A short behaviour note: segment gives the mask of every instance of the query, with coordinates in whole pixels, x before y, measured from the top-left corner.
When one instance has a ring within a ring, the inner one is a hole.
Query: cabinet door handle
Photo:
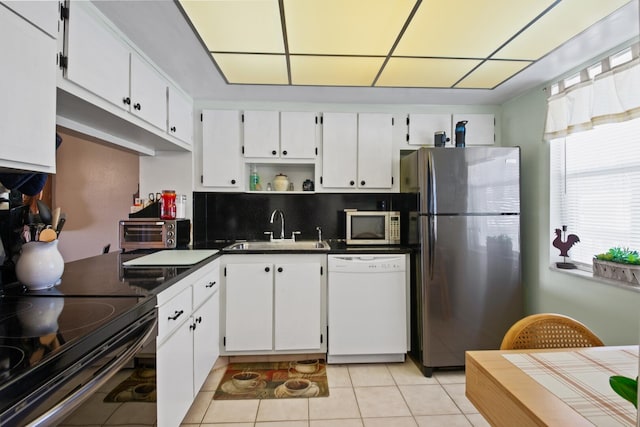
[[[283,268],[282,267],[278,267],[277,271],[281,273],[282,271],[283,273]]]
[[[123,103],[126,105],[130,105],[131,103],[131,101],[130,97],[127,97],[123,98]]]
[[[270,272],[270,268],[269,267],[265,267],[265,272]]]
[[[195,330],[196,328],[196,324],[194,323],[192,323],[189,327],[190,330]]]
[[[287,151],[285,150],[281,153],[286,156],[287,155]]]
[[[168,320],[175,320],[179,318],[184,312],[183,310],[177,310],[174,312],[174,316],[170,316],[169,315]]]
[[[174,126],[169,129],[173,132],[176,132],[176,127]]]
[[[210,282],[206,285],[205,286],[206,288],[210,288],[214,286],[217,282],[213,281],[211,282]]]
[[[234,179],[232,179],[231,182],[231,184],[236,184],[236,180]]]
[[[133,108],[137,110],[141,110],[141,104],[139,103],[135,103],[137,104],[134,104]]]
[[[365,185],[365,181],[363,179],[360,183],[361,186],[364,186]]]
[[[202,317],[200,316],[195,319],[196,323],[201,323],[202,321]]]
[[[272,155],[276,155],[277,153],[277,151],[276,150],[272,150]]]
[[[352,180],[350,182],[351,187],[352,186],[356,183]]]

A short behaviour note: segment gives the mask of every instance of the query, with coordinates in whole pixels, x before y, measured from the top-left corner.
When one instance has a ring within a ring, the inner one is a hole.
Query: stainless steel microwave
[[[124,250],[147,249],[169,249],[182,247],[186,247],[190,242],[190,220],[186,219],[174,220],[167,220],[152,218],[141,218],[135,219],[119,220],[119,238],[120,248]]]
[[[389,245],[400,244],[400,212],[394,211],[346,211],[346,243],[349,245]]]

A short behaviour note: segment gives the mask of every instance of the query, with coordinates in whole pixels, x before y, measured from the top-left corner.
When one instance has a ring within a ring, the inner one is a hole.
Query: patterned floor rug
[[[104,398],[104,402],[128,402],[132,401],[139,402],[156,402],[156,373],[155,369],[145,368],[138,368],[126,379],[117,386]]]
[[[213,400],[257,399],[325,397],[329,395],[329,390],[327,381],[325,360],[321,359],[281,362],[233,363],[229,365],[214,395]]]

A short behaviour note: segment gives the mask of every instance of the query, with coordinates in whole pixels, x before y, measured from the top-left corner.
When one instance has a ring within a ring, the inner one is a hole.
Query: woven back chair
[[[502,350],[521,349],[570,348],[604,346],[603,342],[581,322],[564,315],[548,313],[529,315],[515,323],[507,332],[504,337],[500,349]]]

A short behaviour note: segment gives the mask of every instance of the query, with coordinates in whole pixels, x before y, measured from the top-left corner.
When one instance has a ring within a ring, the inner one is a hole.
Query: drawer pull
[[[210,288],[214,286],[214,284],[215,286],[217,282],[216,281],[212,281],[211,283],[210,281],[208,285],[205,285],[206,288]]]
[[[183,310],[177,311],[177,309],[174,313],[174,316],[170,316],[169,315],[168,320],[175,320],[179,318],[184,312]]]

